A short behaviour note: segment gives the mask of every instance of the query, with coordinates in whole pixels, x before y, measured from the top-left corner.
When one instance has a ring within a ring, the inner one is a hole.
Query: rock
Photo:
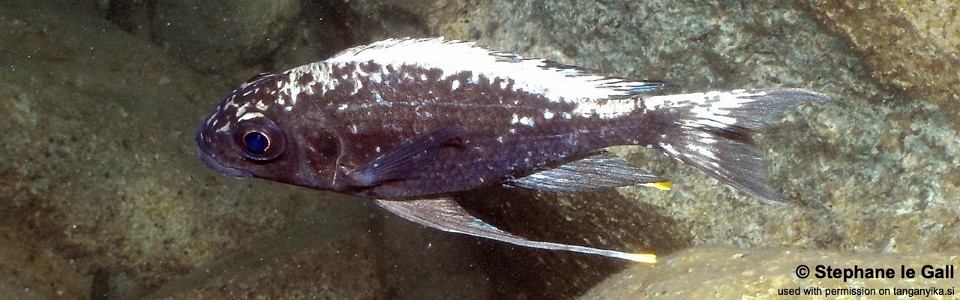
[[[70,269],[71,262],[61,256],[38,240],[16,229],[9,226],[0,225],[0,259],[0,295],[8,299],[82,299],[85,295],[89,295],[76,273],[63,271]]]
[[[194,72],[145,40],[125,32],[90,11],[49,3],[7,1],[0,5],[0,69],[0,130],[5,131],[0,159],[0,225],[38,241],[34,247],[49,247],[50,256],[72,264],[52,264],[51,274],[65,274],[63,291],[70,296],[97,284],[98,298],[104,290],[109,297],[130,298],[142,295],[172,279],[215,260],[227,251],[243,251],[302,220],[320,218],[326,226],[338,229],[337,224],[355,224],[348,233],[334,232],[314,239],[334,238],[320,253],[335,255],[324,251],[369,250],[364,244],[338,250],[337,244],[352,245],[344,236],[365,235],[370,209],[352,199],[256,181],[240,181],[209,170],[197,160],[193,134],[201,119],[235,83],[222,84]],[[369,281],[370,272],[340,273],[335,280]],[[361,291],[345,285],[338,295],[377,293],[375,282]],[[375,257],[360,253],[347,266],[376,264]],[[35,267],[13,260],[5,269],[24,273]],[[28,287],[48,283],[44,277],[24,284]],[[44,294],[49,285],[30,288]],[[0,243],[0,248],[19,247],[12,243]]]
[[[219,299],[245,297],[251,295],[288,299],[314,299],[375,298],[382,294],[384,289],[379,278],[378,260],[375,256],[379,252],[379,243],[369,235],[359,232],[362,224],[346,222],[333,227],[321,220],[314,220],[295,226],[270,238],[264,239],[249,249],[220,253],[215,261],[196,267],[192,273],[177,277],[143,298],[150,299]]]
[[[867,72],[881,83],[890,87],[892,91],[902,91],[906,95],[915,95],[950,112],[955,120],[960,116],[960,78],[957,71],[960,67],[960,25],[959,4],[954,1],[928,1],[920,2],[896,0],[875,2],[808,0],[801,3],[828,28],[846,40],[856,53],[869,68]]]
[[[264,0],[260,1],[157,1],[153,9],[152,28],[156,41],[193,67],[198,70],[222,74],[232,70],[237,70],[236,65],[249,66],[261,64],[272,56],[283,44],[288,43],[297,34],[294,30],[301,7],[300,0]]]

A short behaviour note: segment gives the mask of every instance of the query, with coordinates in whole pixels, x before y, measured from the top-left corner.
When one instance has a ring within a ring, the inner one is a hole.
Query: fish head
[[[339,140],[333,132],[324,128],[331,128],[321,112],[314,110],[294,110],[290,105],[289,96],[281,91],[288,78],[285,74],[262,74],[255,76],[225,97],[222,101],[199,126],[196,136],[196,147],[201,161],[211,169],[239,178],[253,177],[324,190],[334,190],[335,167],[339,151]]]

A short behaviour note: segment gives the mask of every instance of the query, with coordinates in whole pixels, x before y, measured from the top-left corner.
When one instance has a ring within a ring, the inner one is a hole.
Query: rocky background
[[[774,296],[776,289],[803,285],[842,286],[960,287],[955,280],[816,281],[796,278],[791,271],[797,264],[881,267],[899,264],[960,265],[960,136],[960,17],[953,1],[819,1],[726,1],[719,5],[694,1],[350,1],[46,1],[0,0],[0,271],[0,294],[20,299],[235,298],[538,298],[674,296],[709,297]],[[757,137],[775,188],[796,202],[786,206],[767,205],[725,186],[694,169],[646,149],[623,147],[612,149],[636,165],[675,180],[669,192],[639,188],[559,194],[496,188],[459,195],[460,201],[501,227],[528,237],[601,247],[659,253],[662,263],[652,266],[574,254],[532,250],[430,230],[382,213],[367,201],[256,180],[236,180],[205,169],[194,154],[193,133],[200,119],[228,92],[253,74],[282,70],[322,59],[344,48],[388,37],[439,35],[478,42],[491,48],[560,61],[623,77],[661,79],[680,85],[682,91],[772,87],[803,87],[832,95],[833,103],[801,107]]]

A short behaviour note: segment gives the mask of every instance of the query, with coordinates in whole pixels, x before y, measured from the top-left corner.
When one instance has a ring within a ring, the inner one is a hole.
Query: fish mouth
[[[224,174],[232,176],[238,178],[247,178],[252,177],[252,174],[246,171],[230,167],[222,164],[218,161],[212,156],[203,151],[203,149],[197,144],[197,149],[198,155],[201,161],[209,168]]]
[[[252,174],[247,171],[230,167],[221,163],[215,158],[203,150],[202,144],[204,143],[203,134],[204,127],[202,125],[197,129],[196,140],[196,144],[195,144],[198,155],[201,161],[209,168],[219,172],[225,174],[238,178],[247,178],[252,177]]]

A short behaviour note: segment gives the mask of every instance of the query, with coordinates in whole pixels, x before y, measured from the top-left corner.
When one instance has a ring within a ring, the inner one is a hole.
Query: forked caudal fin
[[[800,89],[770,89],[768,90],[741,90],[657,96],[644,99],[648,109],[662,110],[673,117],[674,126],[661,136],[657,146],[670,156],[692,165],[725,183],[766,201],[776,203],[785,203],[790,201],[768,186],[766,173],[760,157],[754,147],[751,134],[765,125],[771,123],[785,111],[801,103],[830,100],[825,95]]]

